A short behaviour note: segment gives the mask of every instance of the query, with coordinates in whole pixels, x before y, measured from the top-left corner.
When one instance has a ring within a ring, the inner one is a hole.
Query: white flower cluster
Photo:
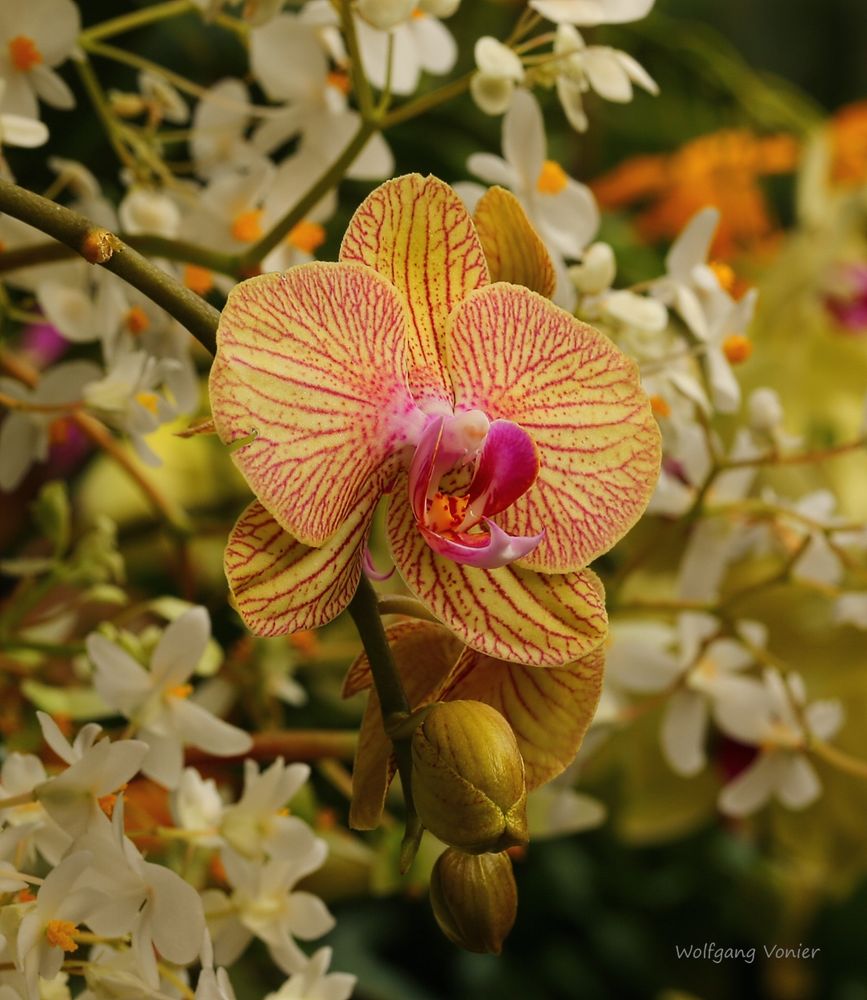
[[[317,938],[331,930],[334,920],[319,898],[294,888],[298,881],[323,865],[328,848],[309,826],[284,808],[309,777],[309,767],[277,760],[262,772],[248,759],[240,800],[228,803],[214,781],[183,765],[183,746],[195,746],[214,756],[242,755],[252,747],[249,735],[209,713],[188,682],[211,637],[205,609],[193,607],[164,629],[145,668],[128,652],[134,638],[120,634],[116,643],[94,632],[86,644],[94,668],[93,683],[107,710],[129,720],[123,736],[112,740],[95,722],[85,725],[70,744],[50,715],[38,713],[43,739],[64,767],[49,774],[39,756],[11,752],[0,767],[0,964],[0,989],[4,1000],[37,1000],[42,996],[69,997],[64,966],[85,978],[87,998],[116,996],[171,997],[188,988],[188,967],[199,961],[198,1000],[234,998],[225,965],[231,965],[255,936],[261,939],[288,980],[273,997],[345,1000],[352,992],[355,977],[327,972],[331,949],[322,948],[309,958],[295,942]],[[133,831],[125,821],[127,787],[140,774],[170,790],[174,828]],[[214,860],[229,891],[207,886],[196,848]],[[148,858],[177,839],[190,845],[185,863],[170,854],[162,864]],[[147,858],[135,841],[148,844]]]

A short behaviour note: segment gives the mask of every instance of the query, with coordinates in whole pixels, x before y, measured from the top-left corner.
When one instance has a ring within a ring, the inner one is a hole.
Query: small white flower
[[[626,104],[633,98],[633,83],[654,96],[660,91],[655,82],[637,61],[627,53],[604,46],[586,46],[579,32],[571,24],[560,24],[557,29],[554,46],[555,61],[545,70],[546,74],[556,74],[556,85],[558,97],[569,122],[578,131],[585,131],[589,124],[583,105],[583,95],[591,89],[607,101]]]
[[[415,8],[415,0],[358,0],[356,7],[359,16],[374,28],[381,31],[388,31],[402,23],[411,17]]]
[[[0,491],[8,492],[16,488],[33,464],[45,462],[49,455],[53,427],[59,426],[58,421],[64,420],[64,411],[48,412],[36,412],[21,410],[11,410],[5,416],[0,427]],[[35,388],[31,390],[15,380],[0,378],[0,391],[29,404],[55,406],[82,402],[86,387],[99,379],[102,373],[98,366],[83,360],[58,364],[44,374]]]
[[[200,176],[207,178],[223,173],[245,168],[258,156],[246,138],[246,133],[250,123],[251,111],[247,88],[240,80],[228,78],[213,85],[196,105],[193,114],[190,142],[190,147],[196,172]]]
[[[73,937],[79,923],[90,920],[98,907],[105,904],[106,897],[90,885],[83,885],[92,863],[92,854],[87,851],[78,851],[66,858],[48,875],[38,892],[36,900],[21,921],[17,938],[17,967],[26,980],[28,1000],[40,1000],[39,977],[51,981],[59,973],[66,954],[78,949]]]
[[[837,700],[805,704],[803,685],[799,675],[790,675],[784,680],[777,670],[766,670],[764,676],[765,698],[750,704],[731,707],[735,717],[729,720],[738,733],[739,741],[757,746],[760,751],[754,762],[720,791],[719,808],[728,815],[740,817],[753,813],[774,797],[791,810],[805,809],[821,796],[821,784],[812,764],[804,752],[811,736],[825,741],[834,735],[842,723],[842,707]]]
[[[303,971],[308,960],[294,939],[313,940],[333,929],[334,919],[322,901],[311,893],[293,890],[296,883],[320,867],[326,858],[327,846],[318,837],[309,853],[292,858],[257,862],[246,860],[230,849],[225,849],[221,856],[232,892],[229,898],[220,890],[210,890],[204,894],[205,910],[213,936],[216,962],[231,967],[255,936],[265,943],[275,963],[287,974]]]
[[[27,118],[38,118],[38,98],[51,106],[62,109],[72,108],[75,102],[71,90],[53,68],[65,61],[72,54],[80,29],[80,18],[77,5],[71,0],[31,0],[25,5],[4,4],[0,14],[0,78],[7,83],[0,110]]]
[[[173,817],[177,826],[190,834],[190,840],[203,846],[217,847],[223,843],[218,831],[225,805],[213,778],[204,779],[194,767],[188,767],[183,770],[178,786],[172,790],[170,801]]]
[[[510,107],[515,91],[515,86],[524,80],[524,70],[521,60],[515,52],[496,39],[490,36],[483,36],[477,40],[474,50],[477,71],[470,82],[470,92],[478,107],[487,114],[496,115],[504,113]]]
[[[355,976],[344,973],[331,973],[327,972],[332,956],[332,949],[326,947],[319,949],[312,955],[303,969],[295,973],[277,991],[266,996],[264,1000],[349,1000],[357,980]]]
[[[647,15],[653,6],[655,0],[530,0],[530,6],[547,19],[560,23],[564,22],[586,26],[625,23],[641,19]]]
[[[538,102],[528,91],[518,90],[503,120],[502,140],[503,157],[482,153],[471,156],[467,164],[470,171],[489,184],[497,184],[513,190],[551,254],[557,276],[554,302],[570,310],[575,305],[575,291],[565,266],[565,259],[578,259],[595,233],[599,222],[598,208],[589,189],[567,175],[559,164],[546,158],[546,140],[544,122]],[[485,191],[480,185],[461,183],[454,186],[471,210]]]
[[[236,1000],[236,996],[227,972],[225,968],[214,969],[213,945],[209,934],[206,929],[201,954],[201,970],[197,984],[194,1000]]]
[[[236,804],[226,807],[221,818],[220,832],[233,849],[248,858],[260,858],[265,851],[273,857],[286,858],[307,855],[315,847],[315,838],[309,826],[298,818],[285,814],[285,806],[297,793],[310,776],[310,767],[300,762],[286,766],[282,758],[279,758],[261,773],[254,761],[245,760],[244,785],[242,796]]]
[[[44,739],[51,748],[68,766],[65,770],[34,787],[34,793],[52,819],[71,837],[77,838],[99,819],[105,820],[99,800],[116,792],[137,773],[148,750],[147,744],[137,740],[96,740],[103,730],[98,724],[90,723],[81,728],[72,745],[65,739],[54,720],[44,712],[37,712]]]
[[[165,629],[153,653],[147,670],[134,660],[127,652],[98,633],[92,633],[87,640],[88,653],[95,667],[94,682],[96,689],[106,702],[134,723],[138,737],[148,744],[149,751],[142,764],[142,772],[169,789],[177,787],[182,774],[184,745],[191,745],[218,756],[231,756],[247,752],[252,744],[249,734],[213,716],[191,698],[192,688],[187,682],[204,652],[210,636],[210,622],[206,609],[197,606],[174,621]]]

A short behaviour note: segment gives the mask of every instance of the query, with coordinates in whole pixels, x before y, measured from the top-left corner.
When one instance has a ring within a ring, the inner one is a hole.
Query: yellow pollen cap
[[[231,231],[232,237],[241,242],[253,242],[259,239],[263,234],[261,222],[263,213],[261,209],[251,209],[236,216],[232,224]]]
[[[537,179],[537,188],[540,193],[552,195],[558,194],[564,190],[568,182],[568,176],[561,166],[556,162],[551,160],[545,160]]]
[[[650,397],[650,401],[652,412],[656,415],[664,418],[670,416],[671,408],[669,404],[663,396],[659,395],[654,395]]]
[[[307,253],[313,253],[325,241],[326,235],[324,227],[319,224],[307,220],[303,220],[292,228],[287,238],[288,242],[297,249]]]
[[[753,344],[747,337],[741,334],[731,334],[725,338],[722,344],[723,353],[730,364],[738,364],[744,362],[749,359],[753,351]]]
[[[43,62],[43,57],[34,40],[28,36],[20,35],[12,38],[8,44],[10,59],[16,69],[26,72]]]
[[[158,403],[158,398],[156,394],[151,392],[138,392],[135,397],[135,401],[154,415],[157,415]]]
[[[214,287],[214,282],[213,273],[208,269],[197,265],[189,264],[184,267],[183,278],[184,285],[195,293],[203,296],[209,293]]]
[[[78,949],[78,945],[73,936],[77,930],[77,926],[72,921],[54,919],[47,922],[45,929],[45,936],[49,944],[54,947],[59,947],[66,952],[73,952]]]

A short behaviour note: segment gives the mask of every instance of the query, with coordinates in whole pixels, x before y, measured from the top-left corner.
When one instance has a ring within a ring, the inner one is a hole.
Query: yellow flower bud
[[[513,732],[504,717],[493,708],[481,702],[456,700],[436,704],[429,709],[412,736],[413,790],[414,804],[422,824],[442,841],[463,851],[475,854],[527,843],[526,792],[523,761]]]
[[[436,862],[431,876],[430,897],[435,918],[443,933],[455,944],[470,951],[482,953],[500,953],[503,942],[513,926],[517,910],[517,893],[510,857],[505,853],[471,855],[452,849],[447,849]]]

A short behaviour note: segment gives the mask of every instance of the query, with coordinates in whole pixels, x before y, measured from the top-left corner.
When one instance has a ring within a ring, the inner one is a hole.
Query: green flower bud
[[[414,804],[422,824],[444,843],[472,854],[502,850],[506,847],[527,844],[526,793],[523,761],[514,735],[508,723],[499,712],[482,702],[457,700],[435,704],[427,712],[412,736],[413,792]]]
[[[467,950],[480,953],[500,953],[503,942],[514,924],[517,910],[517,891],[510,858],[506,853],[471,855],[452,849],[447,849],[436,862],[431,876],[430,896],[433,913],[443,933],[455,944]]]

